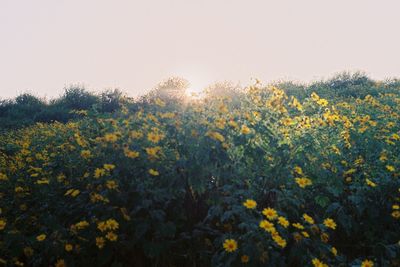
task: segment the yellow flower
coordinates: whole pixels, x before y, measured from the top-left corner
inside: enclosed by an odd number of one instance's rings
[[[148,141],[155,143],[157,143],[165,137],[161,134],[153,132],[149,132],[151,133],[148,133],[147,137]]]
[[[242,125],[241,129],[241,133],[246,135],[250,133],[251,133],[251,129],[245,125]]]
[[[132,159],[139,157],[139,152],[130,150],[128,149],[124,149],[124,155],[129,158],[134,158]]]
[[[46,235],[44,234],[40,234],[42,235],[39,235],[36,237],[37,241],[41,242],[42,241],[46,239]]]
[[[228,122],[228,126],[229,125],[234,128],[238,128],[238,124],[233,120],[231,120]]]
[[[306,188],[304,187],[312,185],[312,181],[310,179],[306,178],[295,178],[296,183],[302,188]]]
[[[246,208],[251,209],[255,209],[257,205],[256,201],[255,201],[251,199],[247,199],[243,204]]]
[[[40,179],[36,181],[36,184],[40,185],[45,184],[49,184],[50,182],[50,180],[48,179],[42,178],[44,179]]]
[[[238,246],[237,242],[233,239],[226,239],[223,244],[223,248],[226,249],[224,250],[230,253],[236,251],[238,247]]]
[[[119,224],[116,220],[112,219],[108,219],[106,222],[107,229],[115,230],[119,228]]]
[[[297,166],[295,166],[294,169],[295,173],[300,174],[298,175],[303,175],[303,171],[301,167]]]
[[[281,247],[283,248],[286,247],[287,243],[285,239],[284,239],[280,236],[278,235],[280,234],[274,234],[272,237],[276,244]]]
[[[313,219],[313,218],[306,214],[303,214],[303,219],[310,224],[314,224],[315,223]]]
[[[309,238],[310,237],[308,233],[309,232],[303,231],[301,232],[304,237]]]
[[[267,220],[262,220],[261,222],[260,220],[259,227],[264,229],[265,231],[270,232],[270,233],[275,231],[275,229],[274,224],[270,222]]]
[[[165,102],[164,103],[161,99],[157,98],[156,100],[155,98],[155,103],[157,106],[164,107],[166,105]]]
[[[159,172],[158,171],[153,169],[149,169],[148,173],[149,171],[149,175],[150,174],[153,176],[158,176],[159,174]]]
[[[24,191],[24,189],[22,187],[18,186],[19,187],[15,187],[14,191],[16,192],[14,193],[20,193]]]
[[[366,184],[371,187],[376,187],[377,185],[373,182],[367,178],[366,180]]]
[[[105,170],[110,171],[114,169],[115,169],[116,166],[112,164],[104,164],[103,167]]]
[[[105,239],[102,237],[96,237],[96,246],[100,249],[102,249],[104,247],[105,243]]]
[[[96,168],[94,175],[94,178],[99,178],[105,175],[105,170],[101,168]]]
[[[326,233],[322,233],[320,236],[322,242],[327,243],[329,240],[329,235]]]
[[[395,210],[399,210],[400,208],[400,206],[396,204],[392,206],[392,209]]]
[[[296,239],[296,242],[298,242],[302,240],[303,238],[300,233],[295,232],[294,234],[293,232],[293,237],[295,241]]]
[[[361,263],[361,267],[373,267],[374,265],[373,261],[367,260],[365,260]]]
[[[119,238],[118,237],[114,232],[108,232],[106,236],[107,239],[111,241],[115,241]]]
[[[221,142],[224,142],[225,140],[224,136],[217,132],[208,132],[207,131],[206,136],[208,136],[213,139]]]
[[[394,167],[390,165],[386,165],[386,169],[391,172],[394,172],[395,170],[395,168]]]
[[[118,187],[118,183],[117,185],[116,181],[112,180],[108,180],[106,183],[106,187],[111,190],[113,189],[117,189]]]
[[[158,154],[161,150],[161,147],[157,146],[155,147],[146,148],[146,151],[149,157],[152,158],[158,158]]]
[[[81,221],[75,224],[75,228],[79,230],[86,228],[88,225],[89,227],[89,223],[86,221]]]
[[[312,261],[313,266],[316,267],[328,267],[328,265],[319,260],[320,259],[314,258]]]
[[[277,217],[277,213],[275,209],[271,208],[267,207],[269,208],[265,208],[262,212],[262,214],[266,216],[268,219],[272,220],[276,218]]]
[[[1,218],[0,221],[0,230],[3,230],[5,228],[6,224],[7,224],[5,219]]]
[[[399,219],[400,217],[400,211],[398,210],[396,210],[391,213],[392,217],[396,218],[394,219]]]
[[[324,223],[325,226],[332,229],[336,229],[336,225],[337,226],[333,219],[329,218],[328,218],[326,219],[325,219],[323,223]]]
[[[117,141],[118,139],[117,135],[114,133],[109,133],[105,135],[104,138],[106,142],[113,143]]]
[[[4,181],[8,180],[8,178],[6,174],[2,173],[0,173],[0,181],[3,180]]]
[[[98,229],[102,232],[103,232],[108,229],[106,222],[99,222],[97,226]]]
[[[138,139],[142,137],[143,137],[143,133],[139,131],[131,131],[130,134],[129,134],[132,139]]]
[[[64,194],[65,196],[70,195],[74,197],[80,193],[80,191],[76,189],[70,189]]]
[[[317,101],[321,98],[319,97],[314,91],[311,95],[312,100]]]
[[[82,150],[81,153],[81,157],[87,159],[91,157],[91,152],[88,150]]]
[[[304,226],[299,223],[293,223],[292,226],[300,230],[303,230],[304,228]]]
[[[323,107],[328,105],[328,101],[326,99],[322,99],[322,98],[318,100],[317,103],[318,105],[323,106]]]
[[[65,250],[68,252],[72,251],[73,249],[73,248],[72,244],[66,244],[65,246]]]
[[[247,255],[242,255],[241,258],[241,262],[244,263],[248,263],[249,261],[249,256]]]
[[[331,251],[334,256],[337,256],[337,249],[334,247],[333,248],[332,246]]]
[[[289,225],[289,221],[284,217],[280,216],[279,218],[278,216],[278,223],[284,227],[285,228],[287,228]]]
[[[58,259],[56,263],[55,262],[55,267],[66,267],[67,266],[64,260],[62,259]]]

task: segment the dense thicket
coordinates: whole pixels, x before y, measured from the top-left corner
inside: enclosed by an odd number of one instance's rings
[[[225,83],[209,87],[203,98],[184,98],[185,80],[170,79],[136,101],[113,95],[94,96],[76,88],[50,105],[60,105],[82,117],[65,123],[40,123],[17,130],[8,130],[0,135],[0,265],[11,266],[188,266],[250,266],[289,267],[306,266],[322,267],[333,266],[400,266],[400,94],[398,81],[375,82],[360,74],[341,74],[335,78],[306,86],[283,83],[268,87],[258,81],[244,89]],[[26,95],[13,100],[21,112],[27,109],[43,112],[43,102]]]
[[[29,93],[22,94],[13,99],[4,100],[0,100],[0,129],[16,129],[31,125],[38,122],[48,123],[56,121],[64,123],[72,119],[81,117],[75,111],[89,110],[94,109],[100,113],[107,113],[119,110],[122,104],[127,104],[132,110],[136,110],[147,105],[151,99],[160,98],[165,100],[172,99],[182,102],[185,95],[184,90],[188,87],[188,82],[181,79],[173,78],[165,81],[145,95],[136,99],[125,98],[120,90],[109,90],[99,94],[93,93],[79,87],[71,87],[66,89],[63,95],[58,98],[47,101]],[[321,97],[326,98],[339,100],[349,98],[362,98],[368,95],[377,96],[381,93],[390,93],[397,92],[400,88],[400,80],[396,79],[390,79],[383,81],[374,81],[364,74],[359,72],[354,73],[342,72],[329,79],[325,80],[317,81],[307,85],[291,81],[280,81],[272,84],[285,91],[288,96],[294,96],[300,100],[305,99],[312,92],[318,93]],[[224,95],[235,98],[238,103],[243,96],[241,88],[235,85],[228,83],[216,83],[208,88],[208,98],[217,97]]]

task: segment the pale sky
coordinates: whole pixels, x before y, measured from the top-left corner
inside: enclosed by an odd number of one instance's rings
[[[266,81],[285,79],[308,81],[326,77],[343,70],[363,70],[373,78],[382,79],[386,77],[400,76],[400,0],[191,0],[5,0],[0,0],[0,98],[12,97],[22,92],[29,91],[39,96],[55,97],[61,94],[64,87],[73,84],[83,84],[87,89],[99,91],[109,88],[119,88],[133,96],[142,94],[162,80],[172,76],[182,76],[190,81],[194,90],[215,82],[227,80],[244,85],[249,84],[253,76]]]

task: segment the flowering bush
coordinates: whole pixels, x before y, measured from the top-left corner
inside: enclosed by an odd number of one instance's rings
[[[130,110],[128,106],[115,113],[101,114],[91,111],[82,119],[67,123],[39,124],[16,131],[8,131],[0,137],[0,263],[9,266],[242,266],[400,266],[400,223],[399,136],[400,92],[354,99],[323,99],[316,93],[301,101],[274,87],[265,88],[257,83],[248,87],[239,104],[232,105],[229,98],[191,100],[189,104],[180,107],[172,106],[158,99],[140,109]]]

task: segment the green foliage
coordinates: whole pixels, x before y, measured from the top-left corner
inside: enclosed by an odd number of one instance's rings
[[[39,110],[42,122],[59,115],[57,122],[71,119],[62,115],[75,116],[73,121],[65,123],[36,124],[23,129],[6,131],[0,137],[0,262],[8,265],[49,266],[90,266],[241,266],[245,260],[249,266],[358,266],[369,259],[379,266],[399,266],[400,248],[400,189],[399,174],[400,94],[395,81],[378,84],[357,76],[335,78],[335,89],[328,91],[329,85],[321,85],[317,94],[305,86],[296,93],[295,85],[288,83],[281,90],[275,87],[263,87],[258,83],[231,97],[223,95],[179,102],[179,98],[167,97],[162,99],[155,92],[136,102],[126,99],[117,91],[105,93],[91,108],[70,113],[72,107],[66,99],[92,99],[79,90],[72,90],[64,100],[53,104],[54,109]],[[380,93],[357,98],[347,94],[347,89],[368,85]],[[35,107],[40,103],[27,97],[21,101]],[[236,90],[229,87],[222,87],[227,93]],[[5,101],[4,106],[17,104]],[[56,104],[66,109],[60,112]]]

